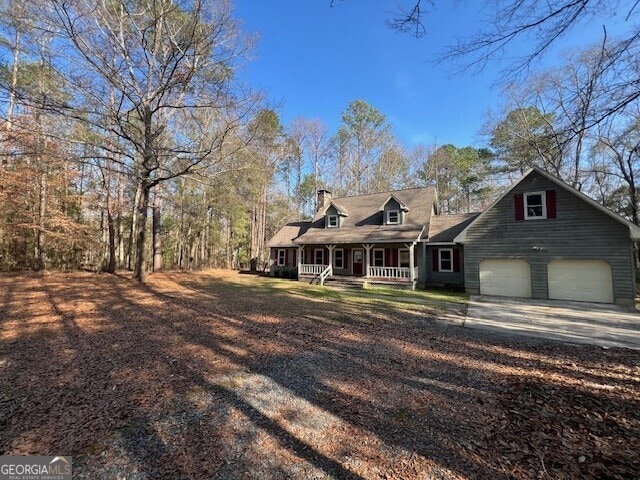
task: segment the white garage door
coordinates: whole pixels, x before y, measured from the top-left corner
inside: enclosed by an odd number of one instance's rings
[[[613,303],[612,271],[609,264],[601,260],[552,260],[548,265],[549,299],[556,299],[608,303]]]
[[[480,261],[480,293],[486,295],[512,296],[515,297],[531,297],[531,283],[530,266],[527,261],[519,259],[488,259]]]

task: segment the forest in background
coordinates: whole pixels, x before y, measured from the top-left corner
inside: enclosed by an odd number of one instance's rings
[[[264,267],[268,261],[265,243],[284,223],[314,216],[316,189],[327,188],[336,196],[436,185],[443,213],[478,211],[488,206],[505,186],[536,164],[638,224],[638,166],[640,158],[640,108],[636,76],[640,67],[634,46],[611,40],[566,55],[562,66],[529,76],[526,81],[505,85],[503,109],[490,113],[481,129],[481,146],[430,145],[406,146],[397,139],[383,112],[361,99],[345,105],[338,131],[332,132],[321,118],[297,118],[285,126],[265,94],[250,87],[236,74],[253,47],[252,39],[239,30],[227,1],[186,0],[88,1],[77,0],[1,1],[0,38],[3,62],[0,67],[2,125],[0,131],[0,269],[86,268],[110,272],[129,268],[140,282],[149,270]]]

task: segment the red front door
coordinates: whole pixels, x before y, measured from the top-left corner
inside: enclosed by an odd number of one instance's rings
[[[359,276],[363,275],[363,249],[354,249],[352,254],[353,256],[352,267],[352,271],[353,275],[359,275]]]

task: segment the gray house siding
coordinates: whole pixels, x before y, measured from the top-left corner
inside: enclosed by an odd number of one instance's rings
[[[297,248],[285,247],[279,248],[275,247],[271,247],[270,257],[272,261],[269,270],[270,276],[293,276],[297,275]],[[277,265],[278,256],[278,252],[283,249],[286,253],[284,265]]]
[[[628,227],[590,205],[572,193],[557,185],[536,172],[532,173],[467,229],[464,261],[466,288],[469,293],[476,294],[480,291],[479,268],[480,260],[494,258],[525,259],[531,265],[531,292],[533,298],[548,299],[548,285],[547,266],[550,261],[556,259],[602,259],[612,267],[614,302],[619,303],[633,303],[635,291],[633,257]],[[555,190],[557,218],[540,220],[516,220],[514,195],[518,193]]]
[[[415,251],[417,260],[418,272],[418,276],[417,283],[419,288],[425,288],[427,284],[427,273],[428,271],[426,263],[426,255],[427,247],[426,242],[419,242],[415,247]]]
[[[426,258],[423,259],[423,268],[425,273],[427,285],[448,285],[462,287],[465,283],[465,275],[463,248],[459,246],[431,246],[427,245],[426,252]],[[460,252],[460,271],[456,272],[446,272],[434,271],[433,266],[433,259],[434,251],[439,248],[451,248]]]
[[[416,282],[419,287],[424,287],[426,284],[426,277],[425,260],[425,256],[426,248],[423,249],[423,243],[417,243],[414,248],[414,253],[415,257],[414,261],[418,268]]]

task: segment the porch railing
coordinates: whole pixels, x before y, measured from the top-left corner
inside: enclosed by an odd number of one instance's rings
[[[330,266],[318,264],[300,264],[298,275],[319,275]]]
[[[368,276],[374,278],[383,278],[396,279],[411,280],[411,268],[407,267],[384,267],[368,266]],[[417,267],[414,267],[414,279],[417,278]]]
[[[321,273],[319,277],[320,283],[320,285],[324,285],[326,278],[332,275],[332,266],[328,265]]]

